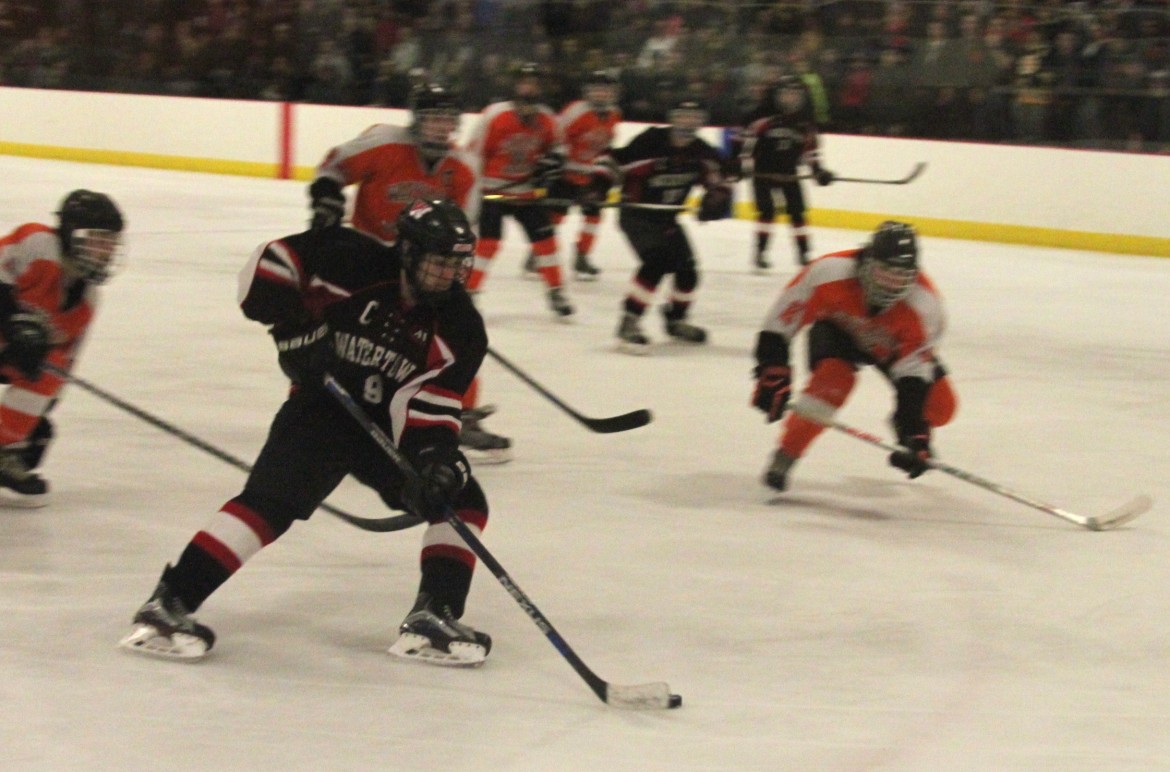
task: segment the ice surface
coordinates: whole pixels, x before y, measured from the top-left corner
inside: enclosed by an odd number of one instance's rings
[[[758,482],[777,435],[748,404],[754,332],[793,264],[786,229],[777,228],[772,276],[749,272],[753,224],[742,221],[687,225],[705,270],[693,319],[711,330],[711,344],[699,349],[665,341],[657,311],[645,320],[655,351],[642,359],[615,353],[614,331],[635,260],[608,213],[595,254],[602,280],[569,288],[580,313],[572,326],[554,321],[539,284],[520,278],[525,244],[511,225],[482,299],[493,345],[580,412],[597,416],[650,407],[656,421],[628,434],[592,435],[491,360],[484,365],[483,399],[501,407],[487,426],[515,438],[515,462],[477,470],[493,507],[486,545],[589,665],[616,684],[665,681],[685,699],[679,711],[625,712],[601,704],[488,571],[478,572],[466,619],[494,636],[495,648],[482,670],[454,671],[398,663],[384,652],[414,596],[420,531],[368,535],[322,512],[259,554],[200,610],[220,638],[211,658],[193,667],[135,657],[114,648],[163,567],[243,481],[238,470],[74,387],[56,411],[59,436],[45,466],[56,496],[47,510],[0,512],[0,767],[16,770],[160,768],[188,770],[1139,770],[1170,768],[1170,568],[1167,518],[1170,409],[1170,261],[923,238],[923,261],[947,299],[951,320],[942,351],[960,393],[960,413],[937,437],[937,450],[951,463],[1081,514],[1103,513],[1139,491],[1155,496],[1154,509],[1119,531],[1095,534],[936,472],[912,483],[886,465],[882,452],[846,435],[825,433],[793,473],[791,492],[776,496]],[[77,374],[232,454],[252,460],[285,389],[268,336],[236,310],[236,273],[259,242],[300,230],[307,219],[305,187],[296,183],[0,157],[0,222],[45,221],[67,191],[81,186],[110,192],[129,216],[125,269],[111,281]],[[868,370],[840,419],[888,437],[889,388]],[[374,496],[347,482],[330,502],[362,516],[385,516]],[[816,252],[855,246],[865,234],[813,228]]]

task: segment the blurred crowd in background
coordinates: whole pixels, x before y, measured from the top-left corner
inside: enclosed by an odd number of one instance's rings
[[[656,122],[683,97],[701,100],[716,125],[738,125],[780,74],[799,73],[810,89],[822,131],[1170,152],[1170,2],[1029,0],[807,0],[798,3],[755,0],[52,0],[0,0],[0,84],[9,86],[357,105],[405,106],[413,83],[435,80],[459,92],[469,113],[511,95],[511,72],[520,62],[539,62],[547,73],[546,102],[555,109],[579,96],[581,79],[591,71],[609,68],[621,83],[620,105],[627,120]]]

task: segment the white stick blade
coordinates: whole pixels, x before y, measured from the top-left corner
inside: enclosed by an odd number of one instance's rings
[[[623,685],[607,684],[605,703],[613,707],[636,710],[659,709],[667,709],[672,707],[672,694],[668,685],[663,682],[635,685]]]
[[[1115,528],[1129,522],[1152,508],[1153,500],[1150,496],[1142,494],[1123,505],[1100,517],[1090,518],[1089,527],[1095,530],[1107,530]]]

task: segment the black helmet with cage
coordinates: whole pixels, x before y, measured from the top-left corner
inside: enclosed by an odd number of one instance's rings
[[[88,283],[99,284],[107,280],[112,274],[121,251],[121,235],[125,223],[121,212],[109,195],[79,188],[71,192],[65,197],[56,213],[59,219],[57,230],[66,269]]]
[[[685,145],[695,138],[699,129],[706,125],[708,114],[705,108],[696,100],[687,98],[680,101],[667,113],[667,120],[670,125],[672,139],[678,144]]]
[[[449,152],[452,137],[458,129],[461,112],[459,97],[454,93],[439,83],[428,82],[415,87],[410,96],[409,104],[412,116],[411,133],[423,156],[432,162]]]
[[[807,88],[801,77],[791,74],[780,76],[774,87],[775,96],[774,100],[781,110],[788,114],[798,113],[807,105]]]
[[[471,270],[476,242],[476,237],[464,211],[448,199],[417,199],[404,208],[397,219],[397,245],[406,277],[412,292],[420,302],[434,306],[440,305],[451,297],[457,287],[465,282]]]
[[[607,111],[613,108],[618,99],[619,87],[617,78],[610,70],[600,69],[589,72],[582,85],[582,97],[595,111]]]
[[[539,63],[529,61],[518,65],[513,72],[513,101],[517,108],[526,113],[532,112],[542,99],[545,74],[544,70]]]
[[[876,312],[884,311],[908,295],[916,282],[919,273],[917,235],[914,227],[904,222],[886,221],[878,226],[869,243],[861,251],[858,275],[866,305]]]

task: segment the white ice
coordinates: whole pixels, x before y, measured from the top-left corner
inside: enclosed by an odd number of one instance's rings
[[[1117,532],[1094,533],[937,472],[911,482],[886,465],[884,453],[842,433],[824,433],[794,473],[790,493],[777,495],[759,483],[778,431],[748,406],[752,345],[763,313],[793,270],[787,230],[777,228],[771,276],[750,273],[751,222],[687,223],[705,270],[693,321],[711,328],[712,343],[699,349],[665,341],[657,312],[646,318],[654,354],[638,359],[615,352],[614,329],[635,260],[608,215],[596,252],[602,280],[570,287],[580,311],[574,325],[555,323],[538,284],[521,278],[522,236],[510,227],[482,299],[492,344],[569,404],[593,417],[650,407],[655,422],[629,434],[593,435],[489,359],[484,368],[484,400],[500,406],[488,427],[515,438],[515,462],[477,470],[493,507],[486,545],[582,658],[602,677],[624,685],[664,680],[685,699],[679,711],[623,712],[603,705],[487,570],[478,571],[466,620],[494,636],[495,648],[483,669],[456,671],[394,662],[384,651],[415,594],[420,531],[366,534],[321,511],[254,558],[199,610],[220,641],[206,662],[188,666],[136,657],[114,647],[167,561],[243,483],[242,472],[74,386],[55,412],[59,435],[45,466],[56,496],[46,510],[0,511],[0,768],[15,770],[162,768],[188,770],[1141,770],[1170,768],[1170,526],[1167,522],[1170,403],[1170,260],[923,238],[923,261],[947,299],[952,322],[941,350],[962,399],[955,423],[937,432],[937,450],[948,462],[1077,513],[1100,514],[1141,491],[1156,498],[1153,510]],[[301,230],[307,218],[304,185],[290,182],[3,158],[0,222],[46,221],[65,192],[83,186],[111,193],[129,216],[129,248],[124,270],[110,282],[77,375],[250,463],[286,390],[269,339],[235,305],[237,271],[259,242]],[[878,374],[866,370],[841,419],[888,438],[891,393]],[[347,481],[330,502],[363,517],[388,515],[372,495]],[[817,252],[857,245],[864,233],[814,228]]]

